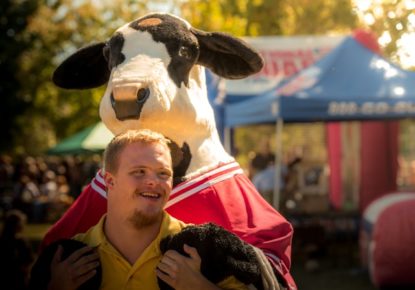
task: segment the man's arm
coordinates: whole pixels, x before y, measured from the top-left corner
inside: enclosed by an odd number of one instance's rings
[[[186,257],[173,250],[170,250],[165,253],[156,270],[157,276],[166,283],[176,290],[192,290],[196,289],[201,290],[219,290],[223,289],[244,290],[249,289],[245,285],[235,280],[231,281],[226,279],[226,283],[219,283],[224,286],[221,288],[214,284],[204,277],[200,271],[201,259],[196,249],[190,246],[184,245],[184,251],[191,257]],[[232,284],[232,287],[228,287],[229,284]]]

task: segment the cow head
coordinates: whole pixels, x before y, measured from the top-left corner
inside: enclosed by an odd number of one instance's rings
[[[85,89],[97,87],[107,83],[107,88],[100,105],[100,116],[105,125],[115,134],[131,129],[148,128],[164,134],[179,144],[189,143],[189,138],[200,140],[189,145],[191,151],[199,150],[196,147],[217,133],[212,109],[208,103],[203,66],[208,68],[218,75],[230,79],[242,78],[259,71],[263,65],[263,59],[244,42],[227,34],[217,32],[209,33],[192,28],[188,22],[173,15],[158,13],[153,13],[126,24],[118,29],[108,41],[88,46],[77,51],[63,62],[55,71],[53,81],[62,88],[75,89]]]

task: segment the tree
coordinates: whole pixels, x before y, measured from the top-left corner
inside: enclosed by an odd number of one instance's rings
[[[20,38],[14,37],[14,46],[9,44],[10,49],[2,53],[2,59],[8,59],[10,64],[8,71],[16,81],[15,87],[19,94],[7,93],[11,104],[23,104],[28,110],[20,110],[1,107],[9,117],[14,126],[2,122],[5,129],[11,128],[8,139],[2,139],[3,144],[11,145],[7,149],[17,152],[33,154],[43,153],[59,140],[99,120],[98,110],[100,99],[103,93],[103,88],[83,91],[70,91],[59,89],[50,81],[54,70],[63,59],[78,49],[88,44],[106,40],[120,26],[148,12],[148,1],[121,0],[105,1],[88,1],[52,0],[44,1],[29,13],[29,2],[37,3],[37,1],[16,1],[8,0],[7,2],[13,9],[5,10],[8,14],[2,13],[2,29],[7,31],[9,24],[3,24],[8,19],[20,19],[13,14],[15,10],[24,12],[32,17],[22,16],[25,25],[14,33],[21,32],[30,42],[31,46],[23,44]],[[171,1],[158,1],[159,5]],[[13,140],[8,143],[3,140]],[[2,37],[8,33],[2,33]]]
[[[77,46],[81,46],[81,42],[92,37],[87,33],[81,35],[77,30],[91,26],[91,33],[99,34],[95,27],[99,22],[99,18],[92,5],[87,3],[76,6],[69,1],[47,1],[38,7],[37,11],[28,20],[28,26],[24,33],[35,36],[33,44],[30,48],[26,48],[19,58],[19,68],[15,73],[24,85],[19,89],[30,101],[31,107],[22,114],[16,115],[15,119],[20,130],[13,135],[14,146],[13,151],[22,153],[37,154],[44,152],[56,139],[55,131],[60,136],[74,131],[82,124],[87,124],[91,122],[92,110],[96,110],[96,99],[93,92],[75,92],[80,98],[75,100],[72,93],[59,91],[50,81],[54,69],[63,56],[62,51],[67,50],[74,51]]]
[[[0,150],[10,150],[13,146],[12,138],[14,134],[18,135],[21,131],[15,117],[22,114],[29,108],[32,103],[30,96],[26,95],[21,89],[24,85],[24,81],[20,79],[17,73],[20,65],[19,60],[24,53],[33,46],[35,40],[35,36],[27,32],[26,29],[29,23],[29,17],[35,13],[38,7],[38,0],[32,0],[15,1],[11,0],[3,0],[0,5],[0,62],[2,75],[0,86],[0,94],[1,98],[0,113],[1,117],[0,128],[2,135],[0,142]]]
[[[281,35],[308,34],[323,34],[334,32],[349,32],[351,28],[355,27],[357,19],[352,9],[352,4],[350,0],[341,0],[337,1],[327,0],[293,0],[289,1],[277,0],[187,0],[182,6],[182,15],[187,19],[196,27],[207,30],[225,31],[240,36]]]
[[[414,1],[398,0],[389,0],[387,1],[367,1],[359,7],[355,6],[355,12],[359,15],[360,25],[366,27],[375,33],[379,38],[379,43],[381,44],[384,55],[386,56],[398,64],[408,67],[408,66],[404,61],[405,56],[403,55],[402,47],[404,38],[410,33],[415,34],[415,5]],[[413,51],[407,53],[413,53]]]

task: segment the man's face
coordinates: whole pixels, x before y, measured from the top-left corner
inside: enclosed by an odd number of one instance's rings
[[[145,144],[140,142],[127,145],[121,152],[119,156],[118,171],[112,174],[107,172],[105,176],[105,180],[108,188],[108,214],[115,216],[120,223],[128,222],[136,228],[140,228],[148,226],[161,221],[162,217],[163,209],[167,201],[172,188],[172,163],[169,149],[165,146],[160,144],[154,143]]]

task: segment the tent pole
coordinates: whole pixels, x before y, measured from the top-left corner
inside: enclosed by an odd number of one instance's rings
[[[275,169],[274,187],[273,198],[273,207],[278,210],[280,206],[281,182],[281,175],[282,167],[281,169],[282,161],[282,139],[283,123],[283,119],[280,117],[277,118],[276,127],[276,142],[275,161],[275,165],[274,163]]]

